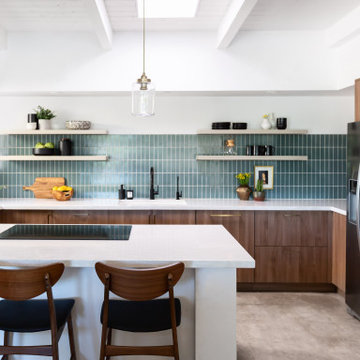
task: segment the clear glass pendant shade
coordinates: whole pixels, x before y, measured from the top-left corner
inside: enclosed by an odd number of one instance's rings
[[[155,113],[155,87],[151,82],[146,84],[146,89],[140,89],[143,87],[141,83],[137,82],[132,85],[132,114],[136,116],[146,117],[147,116],[153,116]]]

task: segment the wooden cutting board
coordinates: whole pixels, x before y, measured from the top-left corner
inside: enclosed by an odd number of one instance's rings
[[[35,198],[49,199],[53,199],[52,192],[52,188],[55,186],[61,186],[65,185],[65,178],[61,177],[37,177],[35,180],[34,184],[30,186],[23,186],[23,190],[29,190],[33,191]]]

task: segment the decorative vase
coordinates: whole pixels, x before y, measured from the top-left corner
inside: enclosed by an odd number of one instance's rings
[[[272,128],[276,129],[276,121],[274,113],[270,113],[269,116],[269,121],[272,127]]]
[[[263,190],[262,192],[254,191],[253,193],[253,197],[255,201],[264,201],[265,199],[265,193]]]
[[[47,130],[51,129],[51,120],[43,119],[39,119],[38,121],[39,125],[39,129],[42,130]]]
[[[245,200],[245,201],[249,200],[249,198],[251,194],[252,190],[251,189],[248,185],[241,185],[236,188],[236,190],[237,194],[240,200]]]
[[[261,124],[261,128],[265,130],[267,130],[271,129],[272,126],[268,118],[266,117],[265,117],[262,122]]]

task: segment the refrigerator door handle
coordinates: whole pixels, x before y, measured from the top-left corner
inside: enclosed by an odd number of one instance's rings
[[[360,164],[359,162],[358,173],[357,183],[356,190],[356,228],[357,238],[359,249],[360,250],[360,208]]]

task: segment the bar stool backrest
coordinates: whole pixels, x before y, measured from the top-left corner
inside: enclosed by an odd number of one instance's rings
[[[133,301],[142,301],[151,300],[169,292],[169,281],[171,282],[171,286],[175,286],[181,277],[184,271],[184,264],[180,262],[167,266],[152,268],[117,268],[106,265],[102,263],[96,263],[95,267],[98,276],[104,285],[106,286],[107,276],[109,276],[109,290],[115,294],[125,299]]]
[[[40,295],[46,291],[46,282],[48,282],[50,286],[53,286],[61,277],[64,271],[64,264],[60,263],[57,263],[46,266],[26,269],[0,269],[0,297],[9,300],[27,300]]]

